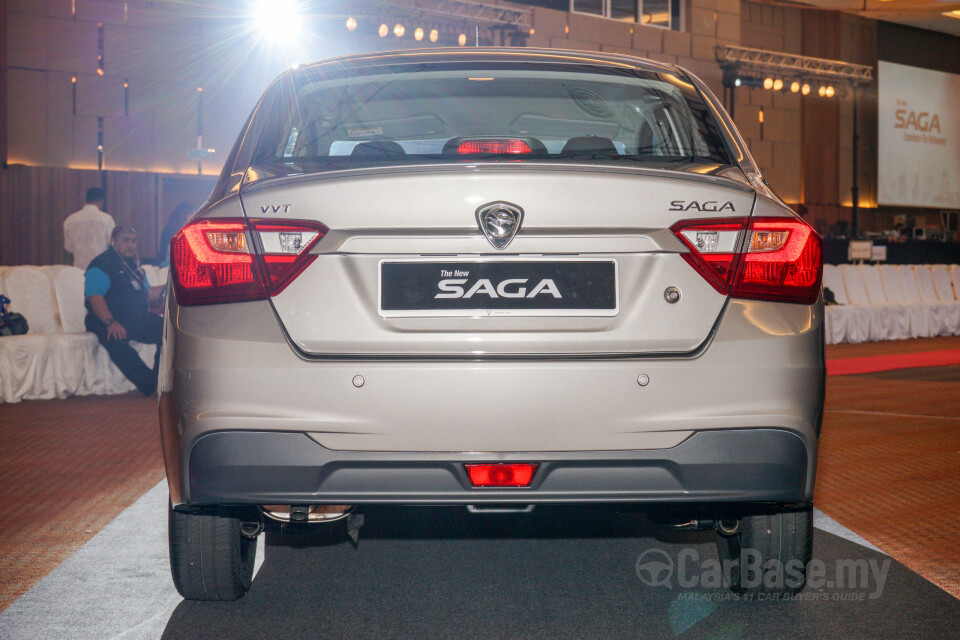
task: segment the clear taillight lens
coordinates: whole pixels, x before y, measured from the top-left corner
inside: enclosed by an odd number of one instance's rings
[[[822,242],[818,234],[800,218],[757,218],[715,219],[680,221],[672,227],[672,231],[690,250],[682,256],[719,292],[731,297],[811,304],[819,297],[822,274]],[[741,241],[743,232],[748,235]]]
[[[198,220],[187,225],[173,239],[171,245],[171,262],[174,286],[178,303],[184,306],[260,300],[279,293],[317,257],[308,252],[326,234],[327,228],[316,222],[230,219]],[[253,250],[254,233],[263,252]]]

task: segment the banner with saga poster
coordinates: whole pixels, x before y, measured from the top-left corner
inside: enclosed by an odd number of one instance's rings
[[[878,71],[878,204],[891,205],[960,209],[960,75],[880,61]]]

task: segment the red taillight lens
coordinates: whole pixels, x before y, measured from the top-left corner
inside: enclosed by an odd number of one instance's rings
[[[250,250],[246,221],[240,220],[203,220],[189,224],[175,235],[171,243],[171,265],[174,285],[178,303],[184,305],[209,304],[263,299],[267,297],[267,291],[262,282],[258,267]]]
[[[475,155],[479,154],[504,155],[520,155],[532,153],[532,149],[526,141],[518,139],[479,139],[475,140],[465,140],[460,143],[457,148],[458,155]]]
[[[512,463],[510,464],[465,464],[466,470],[472,484],[477,487],[520,487],[529,486],[538,465],[531,463]]]
[[[260,300],[280,292],[317,257],[308,252],[326,233],[327,227],[312,222],[231,219],[216,219],[193,222],[182,229],[171,242],[171,262],[174,286],[179,304],[184,306]],[[253,232],[257,237],[263,253],[256,253],[250,244]]]
[[[820,293],[822,274],[822,239],[809,225],[798,219],[770,218],[750,219],[745,253],[742,257],[732,294],[735,297],[811,304],[816,301]]]
[[[822,274],[822,242],[818,234],[801,219],[766,217],[756,218],[691,220],[678,222],[671,229],[690,250],[682,255],[718,292],[731,297],[811,304],[819,297]],[[748,234],[741,247],[741,230]]]

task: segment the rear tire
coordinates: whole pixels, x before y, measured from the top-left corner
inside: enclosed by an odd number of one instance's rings
[[[181,513],[170,508],[168,522],[170,563],[174,584],[179,593],[188,600],[211,601],[232,601],[241,598],[251,586],[256,552],[257,539],[244,537],[240,531],[240,519],[213,515]]]
[[[722,529],[728,525],[723,520],[718,527],[718,546],[721,560],[725,563],[730,563],[729,576],[729,586],[733,592],[745,594],[774,594],[787,595],[796,593],[802,589],[806,576],[806,569],[812,555],[813,526],[812,521],[812,506],[799,509],[783,510],[771,513],[749,515],[741,518],[735,533],[726,535]]]

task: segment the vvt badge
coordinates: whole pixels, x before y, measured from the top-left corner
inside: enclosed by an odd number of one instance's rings
[[[479,228],[494,248],[502,250],[511,242],[521,226],[524,211],[520,207],[504,202],[494,202],[482,206],[477,210],[476,215]]]

